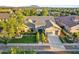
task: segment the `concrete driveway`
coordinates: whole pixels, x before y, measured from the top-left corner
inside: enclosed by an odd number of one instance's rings
[[[65,48],[62,44],[62,43],[57,35],[53,35],[51,32],[49,35],[48,33],[48,40],[52,50],[55,51],[61,51],[65,50]]]

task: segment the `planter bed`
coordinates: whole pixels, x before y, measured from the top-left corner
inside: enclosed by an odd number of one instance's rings
[[[60,37],[59,37],[62,43],[72,43],[74,42],[68,39],[69,38]]]
[[[23,35],[36,35],[36,31],[35,33],[23,33]]]

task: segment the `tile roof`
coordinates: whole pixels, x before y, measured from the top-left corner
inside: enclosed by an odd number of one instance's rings
[[[26,19],[38,20],[42,21],[43,20],[47,20],[55,18],[52,16],[26,16]]]
[[[62,17],[57,17],[55,20],[58,25],[60,25],[64,24],[70,27],[72,27],[79,24],[79,16],[60,16]]]
[[[52,16],[28,16],[27,15],[26,20],[30,19],[34,22],[35,26],[42,26],[46,25],[47,20],[53,20],[55,18]]]
[[[0,19],[7,19],[9,17],[9,13],[0,13]]]

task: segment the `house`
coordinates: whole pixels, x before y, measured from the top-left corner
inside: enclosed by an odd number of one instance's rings
[[[28,27],[32,30],[35,31],[39,31],[40,32],[45,31],[46,34],[51,33],[59,35],[60,30],[59,26],[58,28],[56,24],[55,26],[54,17],[52,16],[27,16],[25,22]]]
[[[71,26],[70,32],[79,32],[79,25],[77,25],[72,27]]]
[[[3,21],[7,19],[9,17],[9,13],[0,13],[0,21],[3,20]]]
[[[60,12],[54,12],[56,11],[52,12],[50,10],[50,15],[60,15]]]
[[[38,8],[36,11],[36,14],[40,16],[41,12],[42,12],[42,8]]]
[[[50,20],[48,21],[47,22],[47,26],[45,30],[46,34],[52,33],[54,35],[60,35],[61,32],[61,28],[54,22]]]
[[[34,29],[34,30],[39,31],[39,30],[43,30],[45,28],[45,25],[46,25],[46,20],[53,20],[55,18],[51,16],[27,16],[25,21],[26,24],[29,24],[29,27]],[[29,23],[30,23],[30,24]],[[34,28],[35,28],[35,29]]]
[[[26,26],[28,26],[31,30],[32,31],[36,30],[35,29],[35,26],[32,20],[31,19],[27,19],[27,21],[25,21]]]
[[[69,32],[73,32],[71,33],[78,32],[79,32],[79,16],[75,16],[73,15],[71,16],[63,16],[55,18],[56,23],[61,27],[68,31]]]
[[[2,9],[4,10],[0,10],[0,21],[4,21],[7,20],[7,19],[10,15],[12,12],[12,11],[8,9],[9,10]]]

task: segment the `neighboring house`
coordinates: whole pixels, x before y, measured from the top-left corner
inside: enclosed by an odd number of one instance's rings
[[[11,10],[0,10],[0,21],[6,21],[8,17],[9,17],[12,12]]]
[[[55,18],[56,23],[61,27],[68,31],[69,32],[73,32],[71,33],[78,32],[79,32],[79,16],[63,16]]]
[[[54,17],[52,16],[27,16],[26,19],[25,24],[26,22],[26,24],[31,30],[35,31],[39,31],[40,32],[45,31],[46,34],[51,33],[58,35],[59,35],[60,30],[59,26],[58,28],[56,24],[55,26]]]
[[[51,12],[50,10],[50,15],[59,15],[61,13],[59,12]]]
[[[7,21],[7,19],[9,16],[10,15],[9,11],[4,11],[4,12],[0,10],[0,21]],[[4,28],[0,27],[0,31],[1,33],[3,29]]]
[[[0,10],[0,21],[7,21],[7,20],[12,12],[11,10]],[[0,32],[2,32],[3,28],[1,26],[0,28]]]
[[[8,20],[6,19],[9,17],[9,13],[0,13],[0,21]]]
[[[42,11],[42,8],[38,8],[36,11],[36,14],[40,16]]]

